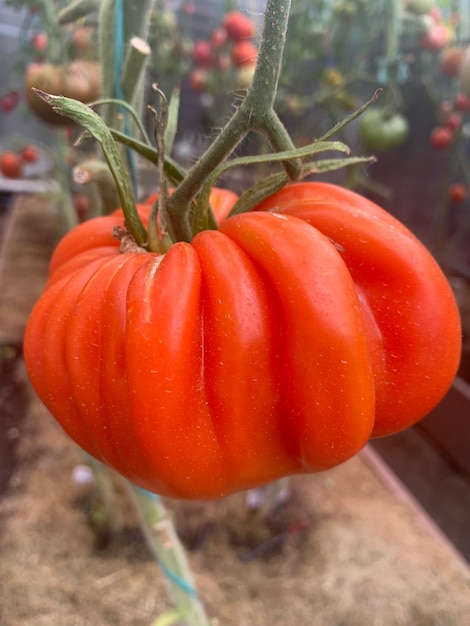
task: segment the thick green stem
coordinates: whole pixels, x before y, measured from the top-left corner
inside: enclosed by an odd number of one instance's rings
[[[97,495],[100,501],[99,503],[95,503],[90,513],[92,517],[99,518],[100,525],[113,535],[117,535],[122,530],[124,523],[124,518],[122,509],[116,491],[112,471],[106,466],[91,456],[86,455],[87,462],[93,474]],[[97,523],[98,519],[93,521]]]
[[[63,60],[63,50],[61,50],[60,42],[61,38],[57,18],[57,10],[53,0],[41,0],[41,10],[44,29],[46,31],[48,43],[46,49],[46,61],[53,64],[60,64]]]
[[[276,150],[294,149],[294,145],[273,109],[274,100],[276,96],[291,0],[268,0],[266,6],[262,40],[253,81],[247,95],[231,119],[203,156],[198,161],[189,172],[187,176],[168,201],[168,209],[175,235],[182,240],[189,240],[191,235],[188,231],[188,216],[190,204],[202,187],[208,175],[218,167],[233,151],[249,131],[257,131],[265,135]],[[302,169],[301,162],[295,159],[287,161],[283,164],[290,178],[297,179],[301,175]]]
[[[146,41],[138,37],[132,37],[128,46],[122,74],[123,90],[124,100],[133,106],[138,94],[138,90],[143,88],[143,78],[145,69],[151,50]]]
[[[63,25],[73,23],[87,16],[91,13],[99,9],[100,4],[100,0],[75,0],[60,10],[57,17],[58,24]]]
[[[150,16],[155,0],[141,0],[137,1],[123,0],[102,0],[99,18],[99,30],[100,52],[103,79],[102,86],[102,94],[104,98],[122,98],[122,94],[126,94],[126,100],[133,103],[136,98],[136,90],[140,87],[140,83],[135,81],[135,77],[121,74],[117,75],[117,69],[122,72],[116,55],[123,53],[122,62],[126,56],[131,37],[140,37],[145,43],[148,39],[150,23]],[[117,106],[110,106],[104,110],[103,118],[109,128],[118,126],[116,120],[119,110]],[[120,42],[116,41],[116,27],[119,27],[119,31],[122,38]],[[122,49],[119,49],[118,43],[122,44]]]

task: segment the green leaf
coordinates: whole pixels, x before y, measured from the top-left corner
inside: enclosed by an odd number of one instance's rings
[[[229,216],[230,216],[249,211],[255,206],[265,199],[281,189],[286,185],[289,180],[288,175],[284,172],[280,172],[263,179],[251,187],[243,193],[231,209]]]
[[[206,212],[209,202],[210,191],[219,177],[224,173],[233,167],[270,162],[279,162],[317,154],[329,151],[339,151],[349,155],[350,149],[346,144],[339,142],[316,141],[304,147],[292,150],[273,153],[265,155],[236,158],[222,164],[212,172],[204,184],[198,197],[198,206],[202,212]]]
[[[381,93],[383,89],[377,89],[372,97],[365,104],[348,116],[339,122],[323,135],[318,141],[324,141],[335,134],[340,130],[349,124],[357,118],[375,102]]]
[[[129,103],[124,100],[120,99],[108,98],[104,98],[92,102],[87,105],[92,108],[101,105],[118,105],[126,110],[131,116],[138,127],[141,134],[146,144],[151,145],[151,141],[139,116],[134,108]]]
[[[344,159],[326,159],[317,161],[306,165],[304,171],[304,176],[311,174],[322,173],[333,171],[349,166],[360,164],[374,163],[377,160],[373,157],[351,157]]]

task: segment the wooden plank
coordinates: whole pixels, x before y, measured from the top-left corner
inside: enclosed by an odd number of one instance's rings
[[[449,391],[441,402],[419,425],[432,439],[438,447],[442,449],[455,464],[470,477],[470,384],[461,378],[457,377]]]
[[[0,343],[15,345],[21,344],[27,319],[46,282],[49,262],[53,250],[61,234],[60,224],[61,216],[56,206],[48,198],[31,195],[17,197],[6,220],[6,226],[3,234],[0,255]]]

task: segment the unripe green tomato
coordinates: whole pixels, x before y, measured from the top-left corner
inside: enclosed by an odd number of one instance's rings
[[[379,110],[369,109],[360,118],[358,131],[360,140],[365,148],[377,152],[384,152],[393,149],[405,141],[409,133],[409,124],[406,118],[399,113],[395,113],[389,116],[384,115],[383,111]]]
[[[406,3],[406,9],[412,13],[419,15],[424,15],[428,13],[435,5],[435,0],[408,0]]]
[[[470,46],[464,54],[460,65],[459,78],[459,91],[467,97],[470,98]]]

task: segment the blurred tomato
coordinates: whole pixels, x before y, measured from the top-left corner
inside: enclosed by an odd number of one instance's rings
[[[233,11],[226,14],[223,20],[223,26],[225,29],[229,38],[233,41],[238,41],[252,37],[255,33],[255,25],[251,20],[239,11]]]
[[[7,151],[0,155],[0,172],[6,177],[15,179],[21,177],[21,163],[20,159],[16,153],[12,151]]]
[[[21,149],[20,157],[23,162],[30,163],[34,163],[38,161],[39,155],[39,151],[35,146],[31,145],[26,145]]]
[[[253,44],[248,41],[240,41],[235,44],[232,51],[232,58],[235,64],[239,67],[249,65],[253,65],[256,61],[258,54],[258,50]]]
[[[368,109],[361,117],[359,121],[359,137],[364,147],[368,150],[376,152],[384,152],[392,149],[403,143],[409,135],[409,124],[406,118],[401,114],[397,112],[389,115],[378,109]]]
[[[454,133],[451,129],[445,126],[438,126],[431,130],[430,140],[433,147],[438,150],[443,150],[447,148],[450,144],[453,138]]]
[[[468,189],[464,184],[460,183],[454,183],[449,186],[449,199],[451,203],[455,204],[459,204],[463,202],[467,199],[468,195]]]

